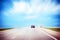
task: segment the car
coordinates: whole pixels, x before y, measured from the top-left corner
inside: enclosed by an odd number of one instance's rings
[[[35,28],[35,25],[31,25],[31,28]]]

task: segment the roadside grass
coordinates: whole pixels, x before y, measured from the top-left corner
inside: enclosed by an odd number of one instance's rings
[[[60,32],[60,28],[46,28],[54,31]]]
[[[3,28],[5,29],[0,29],[0,31],[6,31],[4,30],[14,29],[12,28]]]

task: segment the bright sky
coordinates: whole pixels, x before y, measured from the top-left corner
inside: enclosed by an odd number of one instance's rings
[[[47,27],[49,26],[50,27],[54,26],[58,24],[57,20],[59,19],[55,18],[57,16],[54,16],[58,14],[58,12],[60,5],[56,5],[56,3],[51,1],[52,0],[13,0],[10,4],[6,4],[10,2],[9,1],[5,2],[4,6],[5,4],[5,10],[3,12],[3,17],[2,15],[3,22],[2,26],[3,24],[3,28],[9,27],[9,28],[13,27],[11,28],[18,28],[22,27],[31,26],[33,24],[39,26],[41,25]],[[7,8],[7,6],[8,6],[8,7]]]

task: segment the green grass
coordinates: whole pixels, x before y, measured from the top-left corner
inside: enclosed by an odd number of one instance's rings
[[[5,29],[0,29],[0,31],[6,31],[4,30],[14,29],[12,28],[3,28]]]
[[[54,31],[60,32],[60,28],[46,28]]]

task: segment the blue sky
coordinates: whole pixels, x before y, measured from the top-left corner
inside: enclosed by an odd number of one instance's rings
[[[0,6],[1,10],[1,14],[0,17],[1,15],[0,19],[0,23],[1,27],[0,28],[19,28],[29,26],[33,25],[31,24],[38,26],[43,25],[41,26],[49,27],[53,27],[51,26],[56,27],[58,26],[56,25],[60,25],[58,21],[59,21],[60,17],[59,18],[57,17],[60,13],[59,11],[60,9],[59,10],[60,4],[59,6],[58,2],[50,0],[12,0],[14,1],[10,0],[11,1],[7,0],[8,1],[4,0],[2,1],[1,2],[1,8]]]

